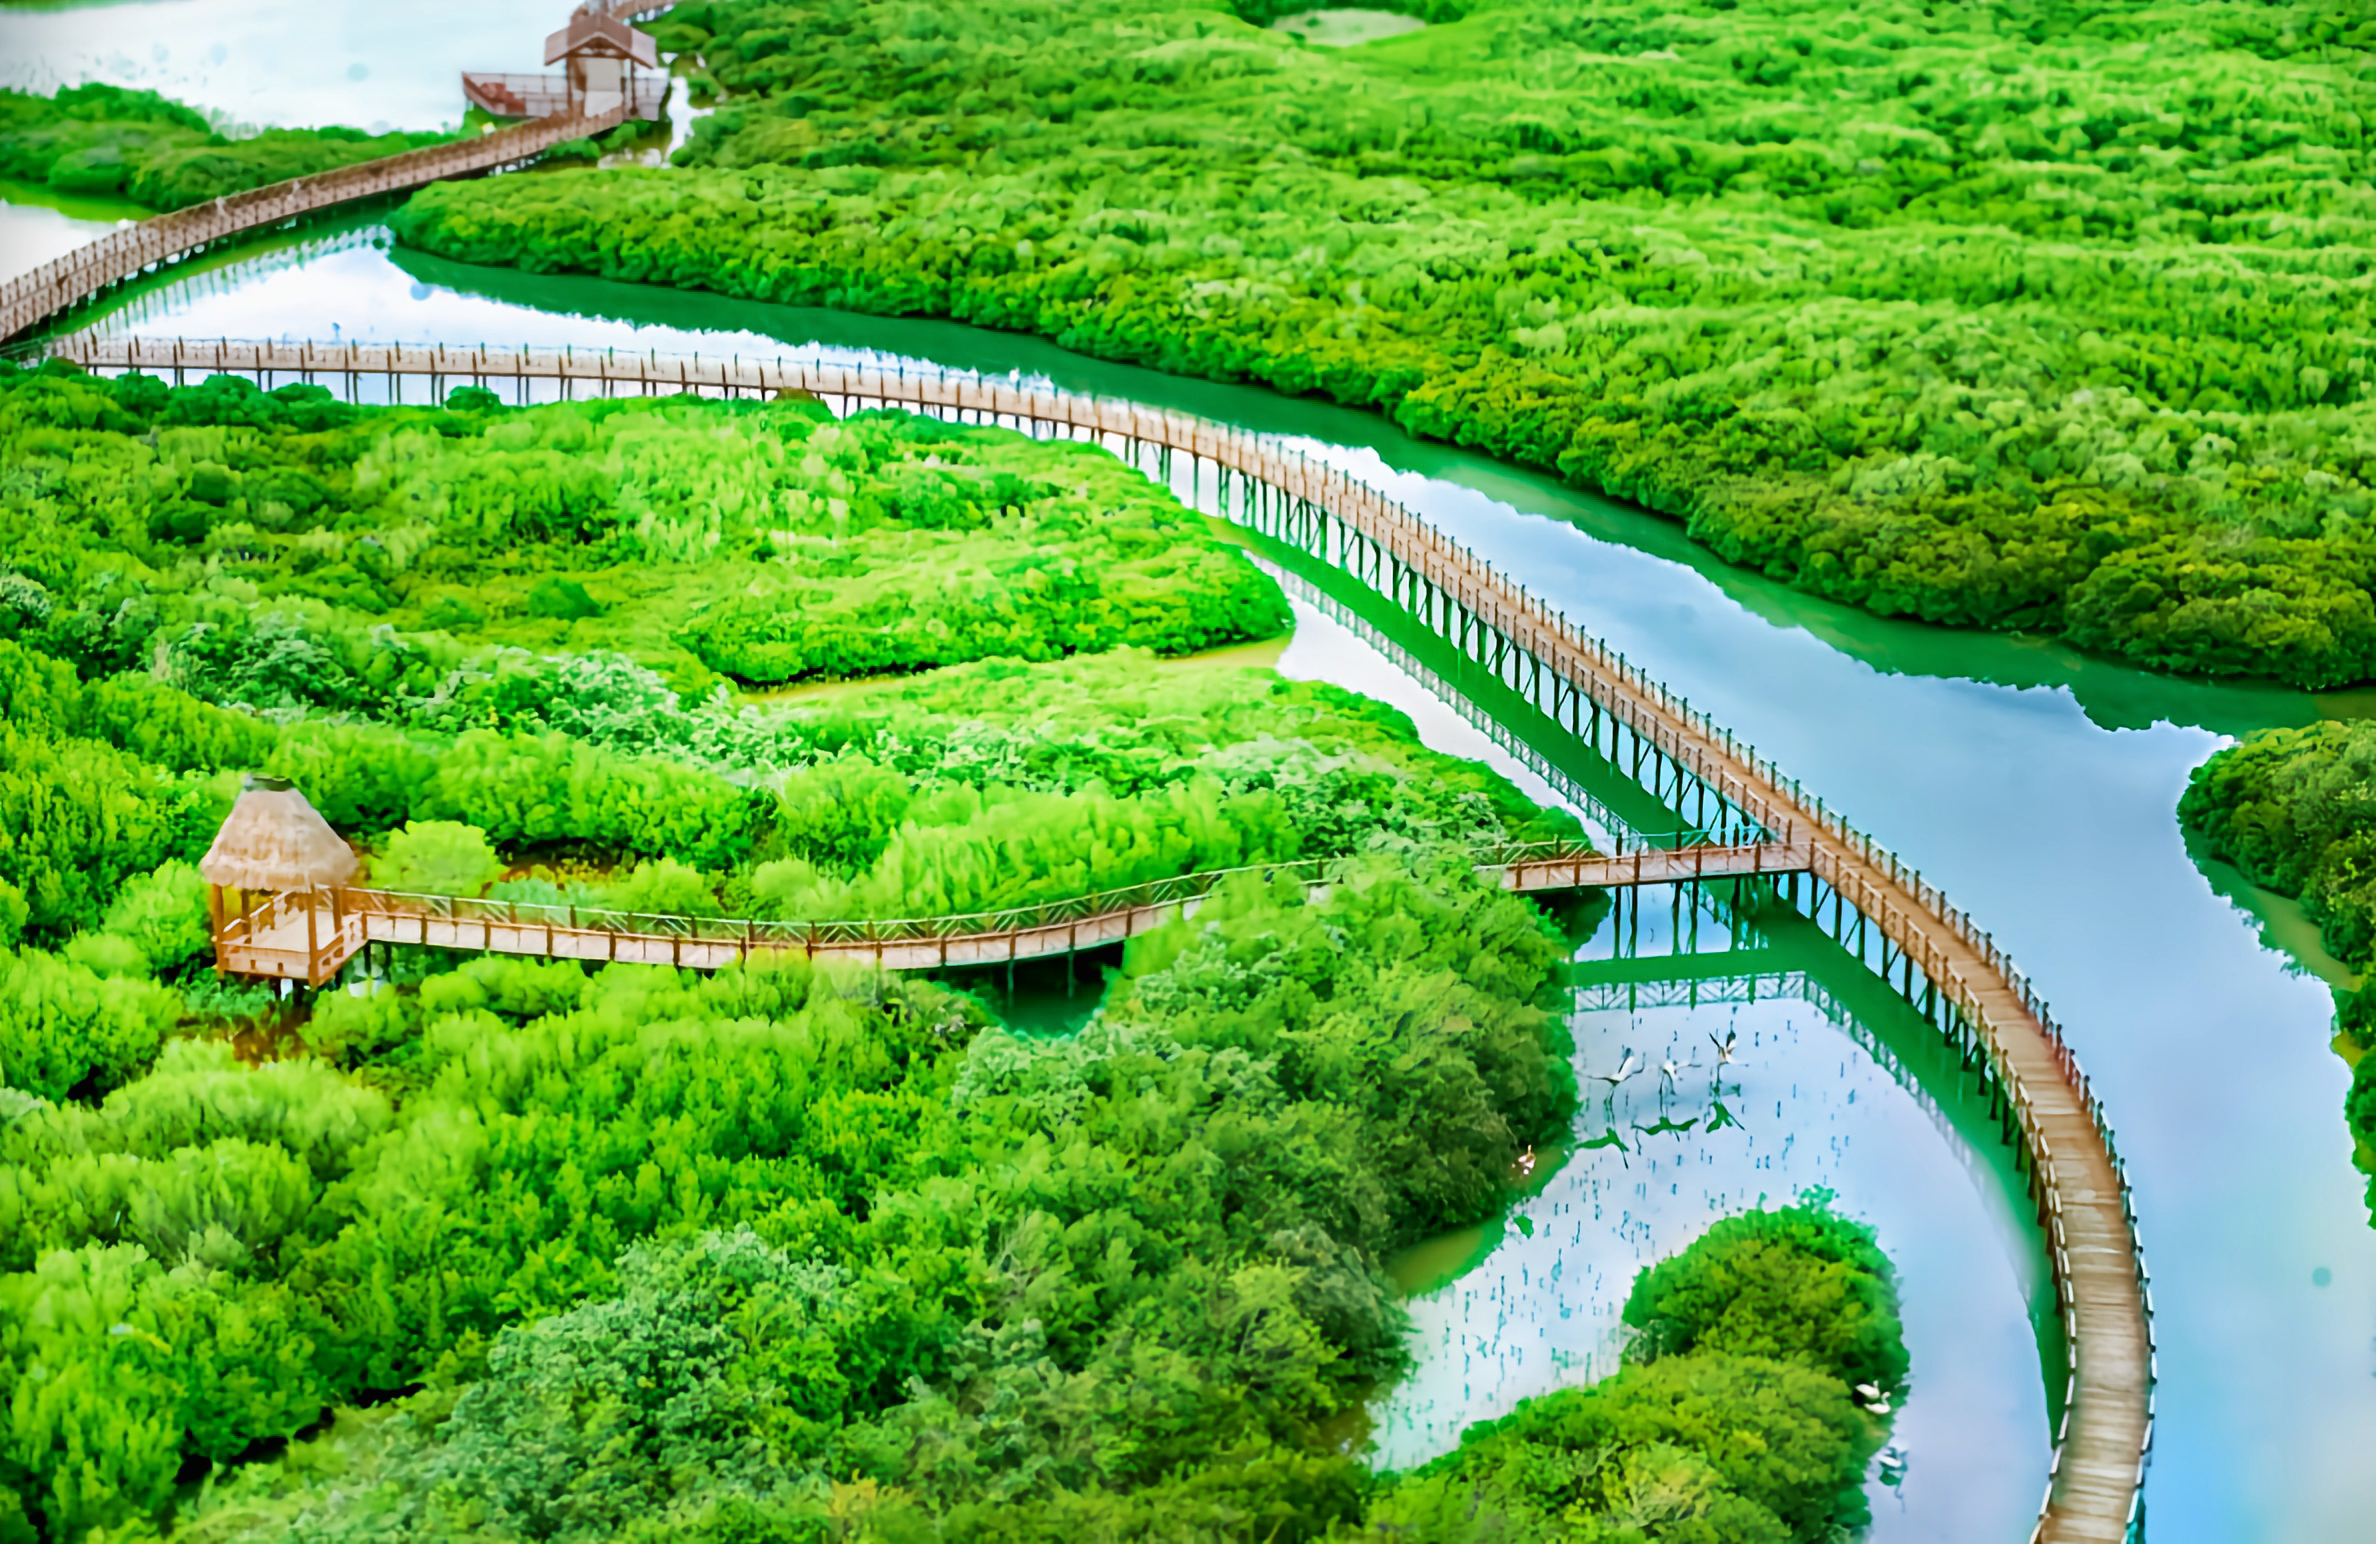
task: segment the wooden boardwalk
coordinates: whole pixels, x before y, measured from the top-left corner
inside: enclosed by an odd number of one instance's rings
[[[270,185],[145,220],[112,233],[0,285],[0,341],[17,336],[124,281],[220,241],[351,202],[411,190],[437,181],[480,174],[525,162],[561,143],[606,132],[626,121],[628,108],[592,117],[550,117],[419,150],[368,161]]]
[[[52,352],[96,370],[245,373],[263,379],[429,379],[432,385],[551,381],[562,394],[695,393],[723,396],[810,392],[842,410],[895,406],[955,419],[1187,458],[1190,476],[1234,474],[1297,508],[1325,512],[1333,559],[1381,589],[1389,568],[1416,575],[1588,699],[1795,852],[1975,1029],[2014,1107],[2049,1253],[2073,1371],[2035,1541],[2121,1541],[2136,1523],[2152,1433],[2153,1348],[2148,1290],[2128,1192],[2100,1102],[2042,1002],[1993,941],[1931,886],[1722,729],[1411,512],[1331,467],[1282,451],[1258,435],[1176,413],[974,376],[843,367],[793,361],[588,351],[79,338],[59,340]]]
[[[229,974],[323,982],[370,942],[565,959],[718,969],[756,955],[795,953],[907,970],[1008,964],[1065,955],[1125,941],[1195,912],[1216,887],[1237,873],[1296,878],[1315,890],[1325,887],[1326,862],[1197,873],[1036,906],[920,919],[811,922],[718,919],[420,895],[356,888],[340,890],[335,912],[326,895],[314,900],[310,917],[302,895],[275,896],[248,921],[234,921],[220,944],[218,962]],[[1634,845],[1614,854],[1563,848],[1521,849],[1478,867],[1479,875],[1502,889],[1528,893],[1757,877],[1809,871],[1809,851],[1774,843],[1744,846],[1701,844],[1670,848]]]

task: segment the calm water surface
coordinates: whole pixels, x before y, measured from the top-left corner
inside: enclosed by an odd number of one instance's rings
[[[123,223],[145,217],[149,211],[120,202],[52,195],[48,189],[0,180],[0,280],[10,279],[105,235]]]
[[[464,112],[459,71],[534,72],[542,69],[542,39],[564,21],[570,6],[557,0],[305,0],[128,0],[96,7],[11,4],[0,8],[0,85],[43,91],[90,81],[154,90],[234,124],[260,127],[346,124],[379,132],[459,125]]]
[[[2159,1318],[2161,1386],[2149,1515],[2155,1540],[2355,1540],[2376,1527],[2376,1252],[2339,1112],[2347,1074],[2328,1046],[2328,972],[2291,910],[2188,858],[2171,813],[2187,775],[2222,739],[2255,726],[2363,711],[2363,699],[2160,680],[2031,640],[1976,637],[1875,620],[1719,567],[1665,523],[1398,433],[1368,415],[1083,360],[1042,344],[938,324],[876,320],[474,270],[375,248],[360,223],[344,248],[318,227],[304,254],[221,261],[130,298],[105,325],[156,335],[343,337],[929,360],[1184,408],[1297,439],[1411,503],[1733,727],[1930,875],[1993,930],[2049,996],[2105,1096],[2136,1185]],[[1879,1537],[2006,1540],[2022,1536],[2043,1479],[2045,1413],[2024,1293],[2033,1264],[1985,1147],[1957,1132],[1951,1089],[1891,1050],[1887,1012],[1781,974],[1726,983],[1718,960],[1698,1007],[1588,993],[1575,1024],[1583,1068],[1613,1066],[1621,1050],[1708,1054],[1706,1034],[1737,1033],[1738,1125],[1706,1130],[1715,1094],[1703,1072],[1629,1083],[1616,1102],[1589,1102],[1576,1135],[1626,1141],[1569,1156],[1499,1230],[1445,1246],[1463,1273],[1415,1302],[1422,1369],[1377,1412],[1390,1460],[1435,1450],[1459,1424],[1528,1392],[1605,1371],[1614,1312],[1637,1264],[1676,1248],[1717,1212],[1820,1183],[1877,1226],[1904,1273],[1916,1386],[1897,1429],[1913,1460],[1903,1491],[1877,1503]],[[277,8],[188,0],[71,14],[0,12],[0,61],[31,81],[93,74],[180,91],[255,121],[450,122],[454,68],[514,66],[550,23],[543,9],[477,6],[425,31],[357,5],[306,9],[345,41],[316,60],[367,72],[343,94],[261,65]],[[1406,699],[1432,739],[1482,755],[1484,741],[1352,635],[1310,614],[1282,666]],[[91,18],[159,17],[164,53],[92,44]],[[210,63],[191,18],[251,15],[258,41]],[[1607,930],[1585,947],[1587,972],[1616,948]],[[394,60],[450,52],[434,71]]]

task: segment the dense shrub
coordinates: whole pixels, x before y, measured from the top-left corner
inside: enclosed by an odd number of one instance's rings
[[[367,134],[351,128],[271,129],[236,139],[218,131],[200,113],[150,92],[91,83],[62,88],[51,97],[0,89],[0,177],[49,186],[61,193],[119,197],[165,212],[266,185],[439,143],[450,137],[442,132]]]
[[[1707,1350],[1802,1363],[1827,1369],[1847,1383],[1895,1391],[1908,1375],[1891,1267],[1867,1230],[1820,1207],[1803,1206],[1783,1211],[1758,1211],[1720,1220],[1684,1255],[1644,1270],[1625,1305],[1624,1320],[1638,1335],[1628,1350],[1641,1360]]]
[[[2194,772],[2178,806],[2182,826],[2202,842],[2209,855],[2234,864],[2256,883],[2301,898],[2329,950],[2357,968],[2376,957],[2376,805],[2376,723],[2330,720],[2305,727],[2263,729],[2217,754]]]
[[[417,194],[394,221],[403,241],[455,258],[1035,332],[1088,353],[1383,408],[1405,427],[1541,468],[1676,517],[1726,558],[1870,610],[1963,626],[2039,628],[2146,665],[2333,685],[2376,675],[2376,531],[2371,531],[2368,116],[2376,106],[2368,24],[2312,0],[2010,0],[1988,6],[1776,0],[1512,0],[1414,8],[1444,25],[1344,52],[1245,27],[1198,0],[902,5],[880,0],[745,0],[676,7],[668,30],[731,93],[669,170],[587,170],[511,185],[448,183]]]
[[[371,880],[382,888],[411,893],[464,896],[478,896],[503,873],[503,865],[481,829],[451,820],[410,821],[389,835],[385,851],[372,865]]]
[[[78,1092],[103,1092],[143,1069],[180,1013],[180,1001],[173,993],[136,976],[105,975],[86,965],[31,949],[0,952],[0,1085],[56,1100]]]
[[[1810,1204],[1725,1218],[1683,1252],[1643,1270],[1626,1305],[1625,1321],[1637,1330],[1623,1372],[1598,1384],[1524,1401],[1508,1416],[1469,1428],[1456,1451],[1422,1468],[1383,1504],[1383,1519],[1406,1527],[1454,1524],[1453,1537],[1560,1537],[1579,1515],[1649,1530],[1646,1536],[1718,1544],[1823,1540],[1853,1533],[1869,1521],[1861,1479],[1883,1428],[1860,1408],[1853,1386],[1870,1381],[1896,1389],[1907,1370],[1892,1271],[1866,1229],[1833,1215],[1818,1196]]]
[[[2376,725],[2361,721],[2325,721],[2302,727],[2263,729],[2216,753],[2193,773],[2178,806],[2181,825],[2208,856],[2234,864],[2252,882],[2300,899],[2326,948],[2363,979],[2376,975]],[[2369,1206],[2376,1221],[2376,1054],[2376,981],[2364,980],[2357,992],[2338,994],[2340,1037],[2357,1063],[2345,1110],[2360,1165],[2370,1173]]]
[[[24,480],[0,506],[0,578],[21,603],[0,612],[0,628],[95,677],[151,669],[205,702],[276,714],[317,708],[452,729],[503,725],[538,673],[534,654],[609,648],[698,687],[726,674],[754,684],[921,669],[995,656],[1043,660],[1129,645],[1178,654],[1283,632],[1289,615],[1275,587],[1175,501],[1098,449],[880,412],[834,423],[816,403],[600,402],[515,411],[347,408],[304,386],[266,394],[234,377],[171,391],[138,376],[103,384],[38,371],[0,375],[0,449]],[[226,759],[238,735],[232,715],[200,716],[143,730],[153,760]],[[111,724],[139,725],[151,686],[121,685],[91,713]],[[231,601],[225,584],[250,587],[260,605]]]
[[[138,949],[145,968],[168,973],[211,951],[212,941],[204,881],[193,864],[176,860],[125,884],[100,920],[103,932],[124,938]]]
[[[604,1538],[646,1513],[753,1494],[799,1500],[856,1471],[936,1512],[1174,1483],[1213,1453],[1279,1452],[1277,1479],[1317,1478],[1348,1507],[1359,1489],[1347,1459],[1326,1453],[1325,1423],[1403,1359],[1379,1251],[1493,1206],[1522,1147],[1563,1128],[1572,1100],[1555,1019],[1538,1008],[1559,951],[1527,907],[1454,869],[1438,880],[1380,871],[1315,902],[1249,885],[1133,958],[1127,1003],[1080,1040],[1043,1042],[984,1027],[965,1001],[920,984],[813,974],[798,957],[699,977],[495,959],[323,1009],[323,1039],[358,1061],[409,1044],[418,1078],[398,1109],[309,1061],[243,1074],[189,1046],[99,1107],[52,1110],[0,1131],[0,1220],[19,1219],[0,1295],[0,1367],[19,1389],[42,1368],[113,1368],[116,1321],[142,1336],[137,1385],[16,1410],[3,1472],[53,1534],[156,1512],[184,1458],[291,1431],[334,1401],[444,1373],[466,1385],[446,1417],[389,1430],[362,1493],[312,1491],[308,1465],[268,1471],[254,1485],[312,1506],[309,1536],[450,1536],[476,1528]],[[114,1291],[101,1317],[37,1318],[29,1295]],[[136,1424],[96,1470],[63,1455]],[[295,1514],[264,1505],[248,1526],[277,1537]],[[199,1308],[172,1295],[178,1271],[205,1288]]]

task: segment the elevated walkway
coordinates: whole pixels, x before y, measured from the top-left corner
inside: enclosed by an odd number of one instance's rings
[[[2150,1303],[2129,1193],[2101,1102],[2041,999],[1991,939],[1931,885],[1722,728],[1418,516],[1346,474],[1246,431],[1167,411],[979,377],[771,361],[548,350],[70,338],[52,351],[91,368],[253,373],[262,378],[428,377],[432,385],[550,379],[567,391],[759,395],[807,391],[843,411],[886,406],[1108,445],[1140,465],[1150,451],[1168,481],[1184,468],[1192,492],[1211,492],[1222,516],[1385,593],[1557,724],[1602,735],[1662,781],[1802,856],[1812,904],[1853,918],[1858,952],[1877,938],[1884,972],[1920,979],[1942,1032],[1971,1042],[2006,1093],[2047,1243],[2072,1367],[2049,1483],[2032,1541],[2124,1541],[2139,1524],[2143,1474],[2152,1444],[2153,1347]]]
[[[857,961],[896,971],[1017,963],[1124,942],[1196,911],[1215,887],[1245,873],[1324,888],[1326,861],[1194,873],[1053,902],[976,914],[911,919],[832,921],[736,920],[421,895],[352,887],[314,897],[280,894],[226,930],[218,942],[218,967],[228,974],[322,984],[371,942],[563,959],[718,969],[758,954],[787,953]],[[1804,873],[1810,855],[1801,847],[1697,844],[1669,849],[1639,846],[1615,855],[1558,847],[1521,849],[1477,867],[1479,876],[1505,890],[1531,893]]]
[[[562,143],[610,131],[629,118],[628,107],[596,116],[546,118],[435,146],[278,183],[152,218],[118,230],[0,286],[0,339],[15,337],[128,279],[232,237],[275,226],[340,205],[418,188],[436,181],[481,174],[528,161]]]

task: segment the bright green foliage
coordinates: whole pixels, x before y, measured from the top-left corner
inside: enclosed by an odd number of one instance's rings
[[[367,840],[409,821],[476,825],[504,854],[617,867],[663,858],[701,871],[717,905],[752,905],[733,877],[770,858],[801,856],[841,885],[852,857],[881,857],[917,780],[877,775],[885,802],[842,804],[818,741],[711,702],[689,710],[664,678],[603,646],[610,643],[691,681],[716,683],[700,656],[789,648],[809,662],[749,668],[763,676],[909,668],[999,652],[1048,661],[1121,643],[1184,651],[1278,631],[1287,615],[1276,588],[1177,504],[1099,451],[885,414],[832,423],[816,404],[616,403],[523,412],[349,409],[306,387],[265,394],[229,378],[178,391],[137,376],[104,384],[41,371],[0,377],[0,440],[23,475],[0,495],[9,604],[0,621],[0,735],[12,736],[0,782],[0,880],[23,894],[36,937],[95,925],[122,879],[201,852],[234,792],[226,771],[259,766],[297,781],[336,828]],[[1146,854],[1147,824],[1172,812],[1160,799],[1080,850],[1031,894],[1173,873],[1203,846]],[[984,856],[958,837],[924,839],[893,875],[845,902],[898,912],[1005,880],[931,880],[917,870]],[[976,560],[1021,578],[979,590],[996,616],[973,627],[942,590]],[[936,805],[941,824],[959,826],[1009,793],[995,788]],[[836,611],[863,591],[897,618]],[[863,852],[821,831],[864,821]],[[491,873],[435,881],[474,891]]]
[[[448,730],[505,724],[554,667],[523,651],[621,652],[693,686],[728,675],[756,684],[927,668],[991,656],[1048,659],[1130,645],[1179,654],[1283,632],[1288,614],[1276,588],[1175,501],[1098,449],[884,413],[834,423],[817,403],[595,402],[509,412],[350,408],[302,385],[267,395],[232,377],[172,391],[142,376],[107,383],[0,371],[0,452],[21,475],[0,498],[0,581],[18,601],[0,610],[0,629],[94,677],[151,668],[203,701],[266,710],[327,709]]]
[[[235,789],[230,778],[175,777],[97,740],[37,737],[0,721],[0,878],[25,898],[31,925],[49,929],[97,923],[120,883],[172,859],[198,856],[228,811]]]
[[[85,686],[65,664],[0,638],[0,880],[22,898],[28,923],[45,931],[98,924],[120,884],[165,862],[199,855],[228,808],[236,786],[217,770],[253,763],[273,743],[270,729],[142,678],[122,678]]]
[[[349,1068],[367,1061],[388,1061],[399,1048],[417,1037],[422,1019],[418,999],[392,990],[375,990],[359,995],[344,991],[327,994],[319,999],[305,1029],[306,1044],[316,1055]]]
[[[101,920],[102,931],[125,938],[137,947],[149,972],[171,972],[212,949],[205,884],[194,864],[176,860],[123,886]]]
[[[1398,866],[1349,874],[1322,904],[1248,884],[1215,901],[1194,926],[1142,940],[1116,1008],[1077,1041],[1038,1041],[983,1027],[962,998],[878,977],[815,977],[797,956],[702,978],[643,968],[477,960],[408,992],[326,1000],[318,1033],[358,1062],[406,1044],[418,1075],[399,1110],[310,1060],[243,1073],[191,1046],[99,1108],[44,1112],[0,1134],[0,1215],[17,1249],[0,1284],[0,1337],[41,1335],[46,1366],[112,1367],[106,1326],[18,1326],[6,1292],[46,1272],[205,1273],[210,1313],[279,1327],[283,1378],[186,1414],[228,1375],[169,1336],[112,1415],[62,1394],[44,1421],[150,1421],[152,1435],[110,1459],[115,1511],[46,1448],[17,1473],[48,1527],[154,1509],[183,1454],[287,1430],[295,1409],[439,1375],[465,1384],[444,1422],[391,1429],[359,1490],[310,1491],[303,1466],[260,1474],[245,1497],[258,1537],[286,1531],[277,1491],[315,1507],[310,1537],[611,1536],[640,1517],[759,1496],[808,1507],[854,1472],[950,1519],[968,1507],[1054,1507],[1171,1484],[1215,1454],[1254,1458],[1267,1486],[1315,1485],[1293,1508],[1350,1518],[1359,1486],[1325,1424],[1401,1363],[1400,1318],[1374,1262],[1386,1247],[1491,1209],[1521,1148],[1561,1128],[1572,1103],[1555,1019],[1537,1007],[1560,949],[1527,907],[1458,871],[1416,880]]]
[[[662,858],[637,865],[631,872],[604,888],[603,901],[607,906],[624,911],[653,914],[719,916],[720,906],[711,881],[696,869],[674,859]]]
[[[2218,752],[2194,771],[2179,804],[2180,823],[2211,857],[2232,863],[2253,882],[2300,899],[2327,949],[2364,978],[2376,972],[2376,724],[2347,720],[2261,730]],[[2369,1206],[2376,1221],[2376,1055],[2376,982],[2339,997],[2341,1031],[2357,1061],[2345,1111],[2361,1167],[2370,1174]]]
[[[1123,1030],[1162,1035],[1213,1055],[1249,1057],[1295,1097],[1323,1102],[1342,1124],[1279,1137],[1264,1161],[1292,1174],[1296,1213],[1267,1218],[1251,1196],[1238,1226],[1265,1230],[1314,1223],[1379,1254],[1446,1230],[1490,1204],[1522,1152],[1546,1131],[1563,1129],[1575,1103],[1573,1083],[1561,1035],[1536,1007],[1560,945],[1527,910],[1448,876],[1433,886],[1413,882],[1394,863],[1350,870],[1317,906],[1291,906],[1250,880],[1236,881],[1209,900],[1194,920],[1134,942],[1105,1018]]]
[[[0,178],[48,185],[62,193],[121,197],[157,210],[174,210],[261,186],[443,142],[451,137],[443,132],[368,134],[351,128],[267,129],[248,137],[228,138],[194,110],[151,93],[92,83],[67,87],[48,97],[0,89]]]
[[[1816,1205],[1778,1211],[1757,1211],[1719,1220],[1688,1252],[1643,1271],[1624,1309],[1624,1322],[1638,1333],[1628,1351],[1643,1361],[1704,1350],[1803,1363],[1831,1371],[1851,1385],[1867,1384],[1892,1393],[1904,1383],[1907,1371],[1892,1268],[1866,1228]]]
[[[55,1100],[87,1087],[102,1091],[125,1080],[146,1064],[180,1013],[179,1000],[173,993],[137,976],[102,974],[88,966],[33,949],[0,952],[0,1084]]]
[[[1475,1538],[1609,1540],[1650,1537],[1700,1544],[1816,1544],[1854,1531],[1867,1519],[1861,1477],[1881,1438],[1839,1379],[1805,1366],[1752,1357],[1700,1354],[1631,1366],[1599,1384],[1528,1401],[1507,1417],[1468,1429],[1457,1452],[1419,1472],[1380,1508],[1386,1523],[1462,1518]]]
[[[962,785],[932,799],[893,835],[865,874],[853,882],[837,882],[798,859],[764,868],[754,875],[753,890],[780,915],[792,918],[961,915],[1062,898],[1191,872],[1230,868],[1292,856],[1296,837],[1275,800],[1259,793],[1228,797],[1214,781],[1177,783],[1125,801],[1095,784],[1071,794],[995,790],[989,799]]]
[[[68,940],[61,954],[69,963],[87,967],[103,978],[146,976],[151,973],[148,958],[139,944],[124,936],[104,931],[81,933]]]
[[[1508,1416],[1469,1428],[1456,1451],[1408,1476],[1377,1508],[1372,1522],[1420,1527],[1428,1537],[1610,1540],[1647,1537],[1710,1544],[1809,1544],[1853,1533],[1868,1520],[1861,1479],[1883,1430],[1852,1398],[1852,1384],[1876,1380],[1892,1390],[1902,1384],[1907,1367],[1890,1267],[1865,1229],[1830,1212],[1815,1203],[1723,1219],[1684,1252],[1643,1270],[1624,1314],[1638,1332],[1623,1372],[1596,1385],[1527,1400]]]
[[[993,662],[865,688],[784,712],[763,754],[806,761],[783,781],[775,838],[790,856],[757,869],[750,886],[762,910],[793,917],[930,915],[1024,904],[1201,869],[1436,845],[1578,838],[1573,822],[1534,807],[1504,780],[1471,763],[1425,751],[1399,712],[1339,689],[1243,668],[1155,668],[1144,658],[1124,654],[1029,668]],[[696,723],[657,732],[716,742],[722,731]]]
[[[1490,0],[1425,8],[1442,26],[1349,50],[1323,50],[1228,19],[1202,0],[968,0],[922,8],[880,0],[746,0],[676,7],[668,29],[730,93],[669,170],[576,171],[519,185],[448,183],[417,194],[395,220],[402,240],[459,259],[694,287],[769,301],[960,318],[1113,358],[1381,407],[1410,429],[1486,450],[1674,515],[1726,558],[1873,611],[1955,624],[2040,629],[2144,664],[2333,684],[2376,675],[2376,528],[2370,527],[2369,119],[2376,106],[2369,23],[2323,0],[2005,0],[1991,6],[1789,0]]]
[[[506,848],[575,842],[603,851],[650,855],[671,854],[704,868],[729,869],[749,857],[765,817],[765,802],[744,785],[663,759],[627,757],[558,733],[508,736],[473,729],[444,748],[429,786],[414,790],[412,808],[441,820],[468,819]]]
[[[2215,857],[2234,864],[2255,882],[2302,899],[2330,951],[2358,967],[2376,955],[2376,723],[2328,720],[2298,729],[2264,729],[2219,752],[2194,772],[2178,807],[2181,823]]]
[[[373,862],[371,877],[376,886],[406,893],[469,896],[480,895],[505,869],[482,829],[452,820],[409,821],[401,830],[390,833],[385,854]]]

